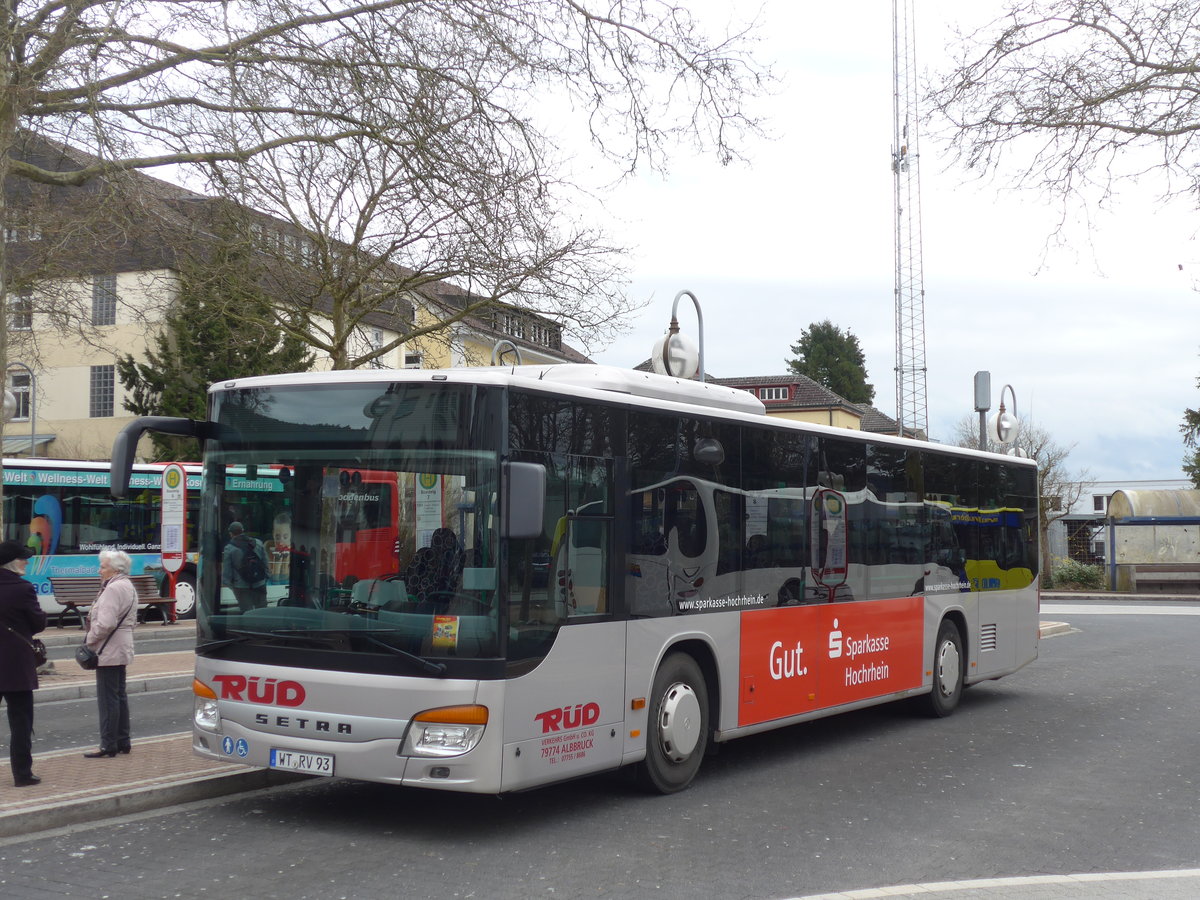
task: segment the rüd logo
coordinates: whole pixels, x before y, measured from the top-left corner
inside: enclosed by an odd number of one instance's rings
[[[292,707],[298,707],[303,704],[306,694],[304,687],[296,681],[278,681],[272,678],[249,677],[238,675],[217,675],[212,678],[221,686],[221,699]]]
[[[598,721],[600,714],[600,706],[593,701],[585,705],[578,704],[550,710],[534,715],[535,719],[541,722],[544,734],[559,731],[564,728],[571,729],[592,725]]]

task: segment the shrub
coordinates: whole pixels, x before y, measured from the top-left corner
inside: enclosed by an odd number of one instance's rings
[[[1091,565],[1068,559],[1066,560],[1056,560],[1052,569],[1049,587],[1060,590],[1101,590],[1105,588],[1105,577],[1103,568],[1098,565]]]

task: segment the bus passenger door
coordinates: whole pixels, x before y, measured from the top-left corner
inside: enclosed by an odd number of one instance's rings
[[[556,541],[551,552],[556,594],[560,618],[609,613],[608,596],[609,524],[601,503],[597,502],[581,507],[561,521],[561,536],[556,533]]]
[[[554,622],[522,625],[519,620],[509,632],[509,658],[542,656],[526,673],[506,681],[504,688],[504,758],[501,790],[517,789],[617,767],[621,761],[626,710],[623,673],[626,648],[626,623],[611,620],[613,601],[609,588],[612,571],[613,514],[610,461],[572,456],[566,466],[549,466],[548,503],[562,502],[550,519],[550,595],[554,601]],[[534,644],[532,635],[538,632],[549,635],[543,643]],[[512,610],[534,606],[513,599]],[[553,479],[558,471],[566,475],[557,484]],[[521,591],[532,578],[522,578]]]

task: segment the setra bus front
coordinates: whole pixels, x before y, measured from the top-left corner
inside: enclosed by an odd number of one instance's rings
[[[506,670],[500,582],[504,539],[542,532],[541,467],[500,460],[501,390],[479,384],[407,383],[333,375],[264,377],[212,388],[209,422],[167,425],[204,438],[193,745],[197,754],[220,761],[304,773],[483,792],[501,791],[503,688]],[[346,552],[346,535],[387,528],[387,554]],[[241,488],[261,470],[271,472],[272,490],[233,490],[232,472]],[[243,564],[248,553],[270,557],[265,580]],[[387,523],[366,519],[386,511]]]

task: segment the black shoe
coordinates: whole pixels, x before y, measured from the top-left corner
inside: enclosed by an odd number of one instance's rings
[[[96,750],[98,751],[87,752],[82,754],[84,758],[89,758],[93,759],[98,758],[112,758],[117,755],[117,751]]]
[[[14,778],[14,783],[15,787],[35,786],[41,783],[42,778],[31,774],[27,776],[19,778]]]
[[[123,748],[118,748],[118,754],[131,754],[131,747],[125,747]]]

